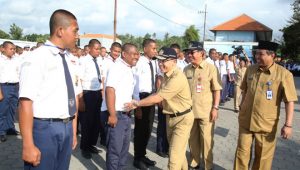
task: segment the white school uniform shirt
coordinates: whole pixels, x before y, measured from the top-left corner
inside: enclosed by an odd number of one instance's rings
[[[63,119],[69,117],[68,96],[67,88],[62,60],[62,58],[59,54],[60,50],[53,45],[50,41],[46,41],[45,46],[42,46],[35,50],[26,58],[21,67],[20,77],[20,81],[19,98],[27,98],[33,101],[33,116],[39,118],[58,118]],[[80,84],[76,88],[77,85],[75,80],[76,74],[76,68],[70,60],[70,53],[65,52],[65,56],[73,84],[75,96],[82,92]]]
[[[104,79],[104,94],[101,107],[101,111],[106,111],[107,109],[106,105],[105,92],[105,86],[109,70],[113,67],[114,67],[115,64],[120,61],[120,58],[118,58],[114,61],[111,56],[107,56],[109,57],[104,58],[103,67],[104,65],[103,69]]]
[[[149,63],[151,62],[153,67],[154,88],[155,88],[155,83],[156,67],[155,63],[156,64],[153,60],[149,60],[147,57],[143,56],[141,56],[137,63],[135,67],[133,67],[136,84],[134,91],[134,99],[139,100],[139,93],[145,92],[147,93],[151,93],[152,91],[152,82],[151,71]]]
[[[177,67],[179,67],[183,72],[184,68],[189,64],[184,60],[186,59],[177,59]]]
[[[228,75],[228,72],[227,72],[229,69],[228,61],[226,64],[225,60],[221,60],[220,63],[220,69],[221,79],[223,75]]]
[[[220,61],[218,60],[214,61],[211,57],[208,57],[204,60],[207,62],[215,66],[215,68],[216,66],[218,71],[220,74]]]
[[[65,57],[70,61],[70,68],[68,69],[73,69],[71,70],[75,73],[71,75],[73,76],[72,78],[74,81],[74,86],[75,94],[79,94],[82,93],[83,89],[82,91],[82,86],[80,78],[80,61],[79,63],[80,58],[77,57],[70,53]]]
[[[230,74],[235,74],[235,72],[234,65],[232,61],[228,61],[228,67]]]
[[[99,79],[96,68],[95,63],[93,60],[94,58],[89,54],[84,57],[85,58],[80,59],[80,78],[82,82],[82,86],[83,90],[96,91],[102,89],[102,86],[100,82],[99,83]],[[102,79],[101,75],[102,65],[101,61],[102,62],[100,57],[97,57],[96,59],[96,63],[97,63],[100,70],[100,78]]]
[[[21,62],[20,58],[16,56],[12,56],[11,58],[8,57],[3,54],[0,54],[0,83],[18,83],[19,81],[20,66]]]
[[[129,65],[122,59],[117,60],[114,65],[109,69],[108,74],[106,79],[105,88],[110,87],[114,88],[115,92],[116,99],[115,100],[115,107],[116,111],[126,111],[124,108],[124,104],[127,103],[131,102],[132,99],[135,82],[133,71],[130,65]],[[103,110],[101,108],[102,112],[107,110],[107,106],[105,101],[103,100],[102,106]]]

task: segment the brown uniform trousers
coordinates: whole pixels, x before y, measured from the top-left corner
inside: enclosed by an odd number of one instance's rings
[[[239,110],[239,106],[241,98],[240,99],[242,92],[240,88],[241,84],[241,83],[245,74],[247,68],[245,67],[241,68],[237,68],[236,71],[236,76],[237,78],[235,84],[234,99],[234,108],[235,110]]]
[[[253,167],[252,169],[267,170],[271,170],[276,143],[276,134],[280,111],[280,104],[282,100],[285,102],[298,101],[292,74],[287,70],[279,65],[274,63],[266,72],[262,70],[256,65],[248,67],[244,78],[241,85],[241,88],[244,92],[245,96],[239,115],[239,135],[235,158],[234,169],[239,170],[248,170],[251,149],[253,138],[255,143],[255,155]],[[267,100],[267,91],[272,91],[272,97]]]

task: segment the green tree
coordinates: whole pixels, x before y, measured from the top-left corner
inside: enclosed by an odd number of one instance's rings
[[[195,25],[191,25],[190,27],[185,30],[183,38],[184,42],[184,48],[187,47],[190,41],[199,41],[200,37],[199,34],[199,30],[195,28]]]
[[[284,42],[283,42],[281,51],[283,55],[284,55],[291,59],[300,61],[300,0],[295,0],[292,6],[294,13],[289,22],[290,24],[282,29],[281,31],[283,32],[283,38]]]
[[[146,33],[144,37],[144,39],[150,39],[151,37],[152,36],[148,33]]]
[[[4,31],[0,29],[0,38],[3,39],[9,39],[10,38],[9,34],[8,34]]]
[[[293,4],[292,5],[292,6],[294,13],[291,19],[290,18],[290,23],[295,24],[295,23],[299,23],[300,21],[300,0],[295,0]]]
[[[168,41],[169,37],[169,33],[167,31],[164,36],[164,41]]]
[[[23,35],[23,29],[18,26],[14,23],[11,25],[10,26],[10,31],[9,33],[12,39],[15,40],[21,40]]]
[[[155,39],[156,39],[156,33],[155,32],[152,34],[152,38]]]
[[[22,40],[34,42],[44,42],[49,38],[49,34],[43,34],[45,35],[41,34],[27,34],[29,35],[25,35],[22,39]]]

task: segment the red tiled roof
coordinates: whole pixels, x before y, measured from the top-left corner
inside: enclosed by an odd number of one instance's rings
[[[80,38],[100,38],[113,39],[113,35],[101,34],[88,34],[90,33],[86,34],[80,35]]]
[[[219,25],[212,28],[211,31],[215,32],[216,31],[272,31],[272,29],[257,21],[245,14],[243,14],[239,16],[224,23]]]

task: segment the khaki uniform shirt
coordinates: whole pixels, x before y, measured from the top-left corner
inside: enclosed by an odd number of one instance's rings
[[[297,96],[293,76],[290,72],[278,64],[275,63],[266,71],[261,70],[257,65],[250,66],[247,70],[245,76],[241,85],[241,89],[245,92],[245,98],[242,104],[239,116],[239,124],[244,128],[254,132],[267,132],[276,131],[279,118],[280,108],[280,104],[282,100],[285,102],[297,101]],[[267,93],[268,89],[272,91],[272,99],[268,100],[267,97]]]
[[[241,86],[242,81],[247,69],[247,67],[242,67],[244,68],[238,67],[236,70],[236,76],[237,78],[235,83],[237,86]]]
[[[164,75],[161,86],[158,90],[158,95],[159,95],[164,99],[162,103],[163,107],[163,113],[166,114],[174,114],[180,112],[186,111],[186,110],[191,108],[192,104],[192,101],[189,86],[186,78],[182,72],[179,68],[176,67]]]
[[[208,63],[209,62],[202,61],[198,67],[194,67],[191,63],[184,69],[184,73],[186,76],[188,80],[193,101],[193,110],[195,119],[199,118],[200,119],[209,120],[210,114],[211,109],[213,104],[213,91],[217,91],[222,89],[220,78],[218,74],[217,68],[213,65]],[[200,84],[202,88],[201,92],[197,92],[196,88],[197,84]]]

